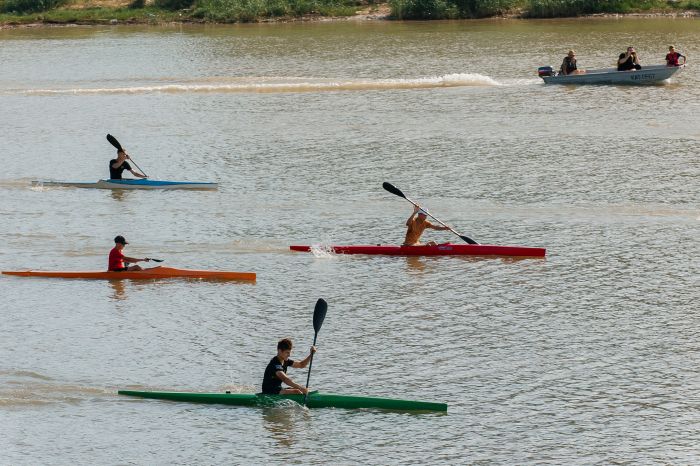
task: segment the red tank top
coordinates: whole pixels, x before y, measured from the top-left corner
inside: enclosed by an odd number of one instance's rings
[[[123,259],[125,257],[121,250],[117,249],[115,246],[109,253],[109,259],[108,270],[110,271],[122,269],[126,266],[125,265]]]

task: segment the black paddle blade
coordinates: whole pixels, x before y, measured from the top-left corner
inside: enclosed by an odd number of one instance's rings
[[[326,315],[327,309],[327,303],[324,299],[320,298],[317,302],[315,306],[313,318],[313,322],[314,330],[317,335],[322,325]]]
[[[406,196],[402,193],[403,192],[391,184],[387,182],[383,182],[383,188],[389,192],[396,195],[400,197],[406,198]]]
[[[159,263],[164,261],[165,260],[153,258],[148,258],[150,261],[159,262]]]
[[[106,138],[110,143],[112,145],[117,149],[122,151],[122,147],[115,137],[110,134],[107,134]]]
[[[461,235],[459,235],[462,240],[469,244],[479,244],[479,243],[472,239],[468,237]]]

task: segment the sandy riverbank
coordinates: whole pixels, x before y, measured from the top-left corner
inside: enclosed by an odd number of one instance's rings
[[[31,15],[19,16],[15,19],[8,15],[0,19],[0,29],[51,27],[69,27],[99,25],[150,25],[187,24],[218,24],[214,21],[200,20],[185,16],[181,13],[163,12],[162,17],[156,14],[136,15],[126,18],[119,19],[110,17],[110,10],[117,11],[126,9],[129,3],[122,0],[89,0],[84,2],[71,4],[59,9],[65,12],[77,12],[76,18],[69,18],[64,21],[56,20],[43,13]],[[261,18],[258,23],[269,23],[359,21],[392,21],[390,3],[378,3],[361,8],[352,15],[342,16],[326,16],[318,14],[289,17]],[[700,10],[673,10],[671,11],[650,11],[622,14],[604,13],[557,19],[563,19],[582,20],[596,18],[700,18]],[[538,18],[526,18],[517,13],[513,13],[481,19],[480,21],[488,20],[497,21],[507,19],[534,20],[542,20]],[[99,7],[103,17],[97,18],[81,18],[79,12],[85,12]],[[34,16],[35,20],[27,21],[28,16]]]

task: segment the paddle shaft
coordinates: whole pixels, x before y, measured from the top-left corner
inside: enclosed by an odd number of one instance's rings
[[[314,352],[313,354],[312,352],[311,357],[309,364],[309,368],[307,376],[306,387],[308,389],[310,381],[310,377],[313,361]],[[306,405],[307,395],[308,397],[308,392],[304,394],[303,406],[304,405]],[[314,340],[313,345],[315,347],[316,343],[318,332],[315,332]]]
[[[142,174],[147,178],[148,178],[148,176],[139,166],[131,157],[132,156],[128,156],[129,160],[131,160],[131,161]]]

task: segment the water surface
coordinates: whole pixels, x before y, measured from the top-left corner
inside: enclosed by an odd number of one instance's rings
[[[142,27],[75,27],[0,30],[0,116],[3,169],[0,178],[0,269],[102,270],[116,233],[130,240],[127,255],[163,257],[171,267],[257,271],[256,284],[187,281],[107,282],[1,278],[0,377],[0,448],[7,463],[155,464],[176,463],[502,463],[694,463],[698,461],[698,279],[700,94],[693,57],[700,56],[698,21],[677,19],[621,20],[594,20]],[[330,302],[310,383],[321,391],[448,402],[448,415],[304,409],[287,406],[267,410],[126,399],[115,395],[118,388],[254,392],[279,337],[290,336],[300,357],[313,340],[312,309],[319,296]],[[547,259],[338,257],[288,252],[289,244],[400,243],[411,205],[380,188],[388,180],[461,232],[484,243],[547,247]],[[545,87],[534,73],[539,65],[558,65],[569,48],[575,48],[583,68],[608,67],[627,45],[635,45],[644,63],[661,63],[670,42],[691,59],[672,84],[646,87]],[[103,137],[114,134],[152,178],[220,182],[219,192],[115,192],[29,186],[33,179],[92,181],[105,176],[113,150]],[[458,241],[447,232],[427,232],[425,240]],[[297,370],[289,374],[301,382],[307,373]]]

